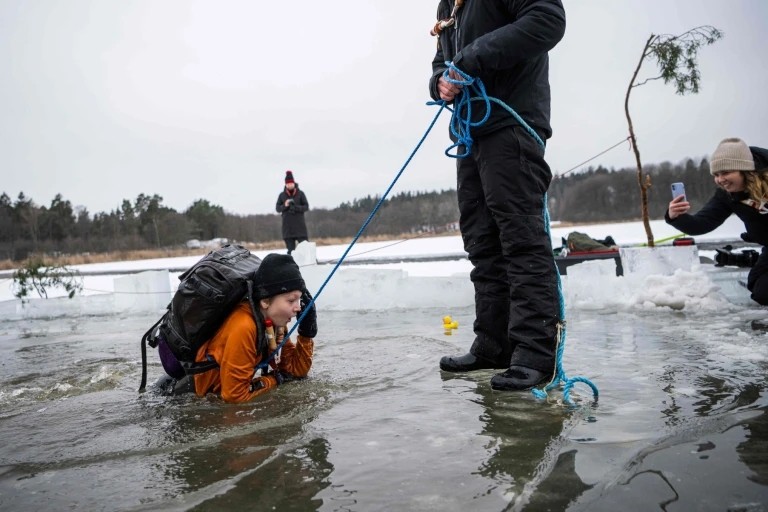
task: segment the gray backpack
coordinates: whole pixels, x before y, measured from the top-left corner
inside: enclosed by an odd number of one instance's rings
[[[146,345],[156,348],[161,341],[166,344],[187,375],[205,372],[218,366],[217,361],[195,362],[198,349],[212,337],[235,306],[245,299],[249,300],[257,325],[263,325],[263,321],[252,300],[254,275],[261,263],[261,259],[242,246],[229,244],[209,253],[179,277],[180,283],[165,313],[141,338],[142,376],[139,391],[145,390],[147,376]],[[259,345],[267,346],[263,328],[258,328],[260,335]]]

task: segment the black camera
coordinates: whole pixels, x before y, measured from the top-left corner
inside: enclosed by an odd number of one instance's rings
[[[759,254],[757,251],[751,249],[743,250],[740,252],[732,252],[732,246],[728,245],[721,249],[716,249],[715,262],[715,266],[721,267],[724,266],[749,267],[753,267],[758,260]]]

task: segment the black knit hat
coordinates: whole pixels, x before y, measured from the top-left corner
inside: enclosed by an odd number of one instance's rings
[[[291,183],[295,183],[295,178],[294,180],[293,174],[291,170],[287,170],[286,173],[285,178],[285,182],[286,184]]]
[[[298,290],[303,291],[305,288],[305,283],[302,277],[298,266],[290,255],[271,253],[266,256],[261,263],[254,276],[255,284],[254,297],[257,299],[267,298],[279,294]]]

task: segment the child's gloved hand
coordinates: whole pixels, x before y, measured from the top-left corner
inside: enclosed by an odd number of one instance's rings
[[[313,338],[317,335],[317,316],[315,304],[313,302],[311,308],[307,310],[308,306],[312,300],[311,294],[305,289],[302,294],[301,299],[301,310],[299,314],[299,319],[306,310],[306,314],[299,324],[298,329],[298,334],[304,337]]]

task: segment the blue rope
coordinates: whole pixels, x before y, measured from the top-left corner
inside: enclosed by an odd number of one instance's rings
[[[462,86],[462,92],[454,103],[454,109],[449,109],[452,113],[450,124],[450,131],[457,141],[445,150],[445,155],[454,158],[464,158],[470,155],[473,142],[470,129],[483,124],[488,120],[491,111],[489,98],[486,93],[484,85],[480,79],[473,78],[457,68],[450,62],[446,62],[448,68],[443,74],[443,78],[451,83]],[[485,114],[482,119],[476,122],[472,123],[472,99],[485,102]],[[460,146],[464,146],[464,153],[454,155],[449,151]],[[461,78],[456,80],[448,75],[451,70],[455,71]],[[440,104],[445,106],[445,101],[431,102],[428,104]]]
[[[556,370],[553,379],[542,389],[532,389],[532,394],[539,399],[547,399],[547,392],[564,382],[563,395],[563,401],[567,404],[572,404],[570,397],[570,393],[575,383],[580,382],[584,383],[592,389],[594,400],[597,400],[599,393],[598,388],[588,379],[580,376],[568,378],[563,367],[563,355],[566,343],[566,324],[565,320],[566,310],[561,276],[556,264],[555,266],[557,279],[559,306],[559,313],[561,322],[558,328],[556,359]],[[547,235],[551,238],[550,223],[550,219],[545,194],[544,203],[544,217]]]
[[[433,128],[445,105],[442,105],[425,132],[391,183],[357,233],[353,239],[308,305],[303,310],[292,327],[286,334],[284,338],[273,353],[257,366],[257,370],[261,369],[266,370],[270,360],[276,355],[312,307],[317,299],[322,293],[328,283],[369,224],[406,168],[409,164]]]
[[[284,345],[312,307],[350,251],[367,227],[408,165],[431,131],[443,110],[447,109],[452,112],[450,126],[451,132],[458,141],[445,150],[445,155],[454,158],[464,158],[470,155],[472,145],[471,128],[485,123],[490,115],[490,103],[494,102],[505,108],[536,141],[544,149],[545,144],[532,128],[507,104],[496,98],[488,97],[484,86],[479,78],[472,78],[457,68],[451,63],[447,62],[448,68],[443,75],[446,80],[464,86],[454,110],[447,106],[445,101],[428,102],[427,105],[440,105],[439,110],[414,149],[334,267],[310,302],[304,309],[274,352],[257,366],[257,370],[266,370],[270,361]],[[591,381],[582,377],[567,378],[562,366],[562,359],[565,346],[566,331],[565,326],[565,308],[561,277],[557,268],[558,288],[561,324],[559,329],[555,376],[543,390],[533,389],[532,393],[539,398],[545,398],[549,390],[564,382],[564,402],[570,403],[570,391],[575,383],[582,382],[590,386],[596,400],[598,396],[598,389]],[[486,108],[486,112],[482,119],[474,123],[471,120],[471,101],[484,101]],[[550,236],[550,221],[545,193],[544,200],[544,213],[547,235]],[[464,153],[453,155],[449,151],[460,146],[464,146]],[[447,76],[450,70],[456,71],[462,78],[457,80]],[[473,97],[472,92],[480,95]]]
[[[470,131],[471,127],[476,127],[482,125],[488,120],[491,110],[491,101],[503,107],[534,139],[544,150],[546,144],[540,137],[524,120],[517,112],[504,102],[494,97],[488,97],[484,85],[480,79],[471,77],[459,69],[452,62],[446,61],[447,68],[443,74],[443,78],[448,82],[462,86],[462,92],[454,103],[454,109],[447,107],[452,113],[450,128],[452,134],[458,141],[445,150],[445,155],[454,158],[464,158],[470,155],[473,142]],[[471,105],[472,101],[482,101],[485,105],[485,113],[482,119],[475,122],[471,122],[472,112]],[[460,146],[466,147],[464,153],[454,155],[449,151]],[[452,78],[449,74],[452,70],[462,78],[456,79]],[[428,103],[433,105],[437,104],[445,105],[444,101]]]
[[[471,154],[472,145],[471,128],[484,124],[490,116],[491,102],[498,104],[510,113],[515,119],[536,141],[545,150],[545,143],[533,129],[508,105],[497,98],[489,97],[481,80],[471,77],[459,69],[451,62],[446,62],[447,67],[442,76],[448,82],[462,86],[462,92],[455,101],[451,119],[450,128],[452,135],[456,138],[456,142],[445,150],[446,155],[453,158],[465,158]],[[561,276],[555,264],[557,276],[560,323],[558,327],[556,359],[556,370],[552,381],[542,389],[531,389],[536,398],[544,399],[548,396],[546,392],[564,382],[563,401],[571,405],[570,392],[575,383],[582,382],[591,387],[595,400],[598,396],[598,389],[590,380],[583,377],[567,378],[562,361],[566,342],[565,303]],[[486,110],[482,120],[472,123],[472,101],[480,101],[484,103]],[[543,204],[543,211],[547,236],[551,237],[549,212],[547,206],[547,197],[545,193]],[[450,154],[451,150],[460,146],[464,147],[464,153]],[[452,70],[461,78],[455,79],[449,75]],[[442,106],[446,106],[444,101],[428,103]]]

